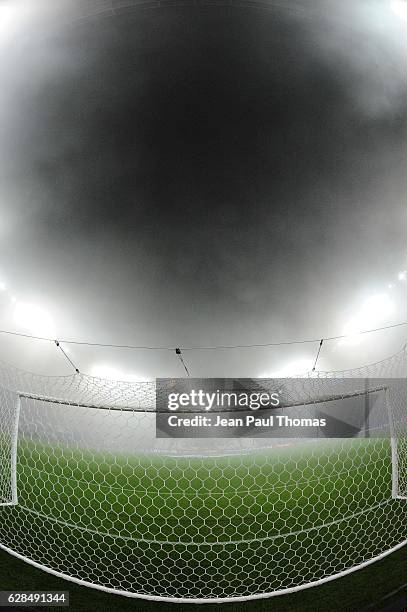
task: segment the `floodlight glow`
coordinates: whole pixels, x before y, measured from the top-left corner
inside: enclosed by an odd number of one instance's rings
[[[95,377],[100,378],[112,380],[134,382],[138,382],[142,380],[138,375],[126,373],[115,367],[105,364],[94,364],[91,369],[91,375]]]
[[[6,284],[4,282],[0,282],[0,291],[5,291],[6,289]]]
[[[379,294],[368,299],[362,306],[359,312],[344,326],[343,334],[348,337],[339,340],[340,345],[354,346],[360,344],[364,336],[359,334],[385,322],[394,312],[394,304],[387,294]]]
[[[407,271],[402,271],[400,272],[399,272],[398,276],[398,280],[401,281],[402,281],[406,280],[407,276]]]
[[[53,321],[50,315],[42,308],[30,303],[18,302],[15,305],[13,312],[14,323],[21,329],[28,331],[33,334],[46,337],[53,338],[55,337],[55,330]]]
[[[364,304],[362,310],[362,315],[366,318],[370,319],[372,322],[376,321],[378,322],[392,314],[394,310],[394,304],[387,294],[379,294],[368,299]]]
[[[43,20],[45,15],[53,9],[52,4],[47,0],[0,0],[0,44],[7,44],[11,41],[15,41],[20,34],[36,27]],[[54,3],[62,6],[63,3]]]
[[[393,0],[391,3],[391,8],[394,13],[399,17],[403,19],[407,20],[407,2],[404,0]]]
[[[14,20],[15,14],[15,6],[14,8],[11,2],[5,2],[0,5],[0,24],[3,26],[8,25],[10,21]]]
[[[5,2],[0,5],[0,32],[3,36],[5,34],[9,35],[14,32],[20,21],[21,15],[21,10],[22,4],[15,2]]]
[[[262,375],[258,378],[287,378],[291,377],[300,376],[311,372],[314,364],[313,360],[304,358],[295,361],[287,364],[278,371]]]

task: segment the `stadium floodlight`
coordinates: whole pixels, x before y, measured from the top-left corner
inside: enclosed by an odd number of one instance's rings
[[[394,0],[391,4],[391,8],[394,13],[399,17],[403,19],[407,20],[407,4],[406,0]]]
[[[343,333],[346,337],[341,339],[339,342],[340,345],[354,346],[360,344],[364,337],[359,333],[371,329],[387,320],[390,315],[394,312],[394,304],[387,294],[378,294],[366,300],[356,315],[350,319],[343,329]]]
[[[0,282],[0,291],[5,291],[6,289],[6,284],[4,282]]]
[[[407,271],[403,270],[404,271],[400,271],[398,275],[398,279],[399,281],[403,281],[406,280],[407,276]]]
[[[53,321],[49,313],[40,307],[30,303],[20,302],[16,302],[14,307],[13,314],[14,321],[17,326],[36,335],[52,338],[55,338],[55,329]]]

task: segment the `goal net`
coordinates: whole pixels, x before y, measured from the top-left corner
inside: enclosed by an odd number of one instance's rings
[[[338,577],[372,562],[407,543],[407,351],[378,364],[340,373],[319,373],[309,381],[281,381],[289,401],[285,408],[305,415],[308,405],[335,414],[355,429],[352,438],[274,439],[241,437],[213,440],[155,438],[155,383],[113,382],[78,374],[65,377],[40,377],[0,363],[0,449],[2,461],[0,475],[0,547],[45,570],[85,585],[130,596],[179,601],[224,601],[274,595],[311,586]],[[363,423],[353,421],[354,407],[362,402],[366,410]],[[272,382],[261,379],[265,390]]]

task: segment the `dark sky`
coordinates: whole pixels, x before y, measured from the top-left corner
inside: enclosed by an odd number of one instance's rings
[[[55,316],[59,335],[91,340],[160,345],[235,344],[340,333],[351,306],[372,293],[382,293],[399,269],[407,268],[406,225],[407,46],[401,33],[406,29],[380,2],[357,1],[351,4],[306,2],[306,9],[265,11],[234,7],[180,7],[130,13],[53,30],[48,19],[16,31],[0,61],[0,71],[5,83],[0,117],[1,271],[19,299],[44,303]],[[233,356],[233,367],[249,365],[259,367],[265,356]],[[210,372],[213,356],[197,357],[195,374]],[[140,369],[143,357],[125,356],[126,367]],[[403,319],[404,296],[399,292],[395,320]],[[7,325],[9,312],[5,303],[3,321]]]

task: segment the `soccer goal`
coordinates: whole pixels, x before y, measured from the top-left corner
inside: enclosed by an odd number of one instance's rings
[[[306,386],[298,382],[283,381],[290,401],[285,408],[301,413],[311,404],[322,412],[330,410],[355,429],[352,438],[272,439],[250,439],[246,437],[214,440],[162,439],[155,438],[155,384],[107,381],[79,374],[65,377],[37,377],[2,364],[0,368],[1,400],[0,547],[45,571],[87,586],[132,597],[188,602],[245,600],[295,591],[329,581],[372,563],[407,543],[407,355],[405,351],[379,364],[341,373],[320,373]],[[363,402],[366,418],[362,424],[354,421],[354,406]],[[264,389],[271,382],[262,379]]]

